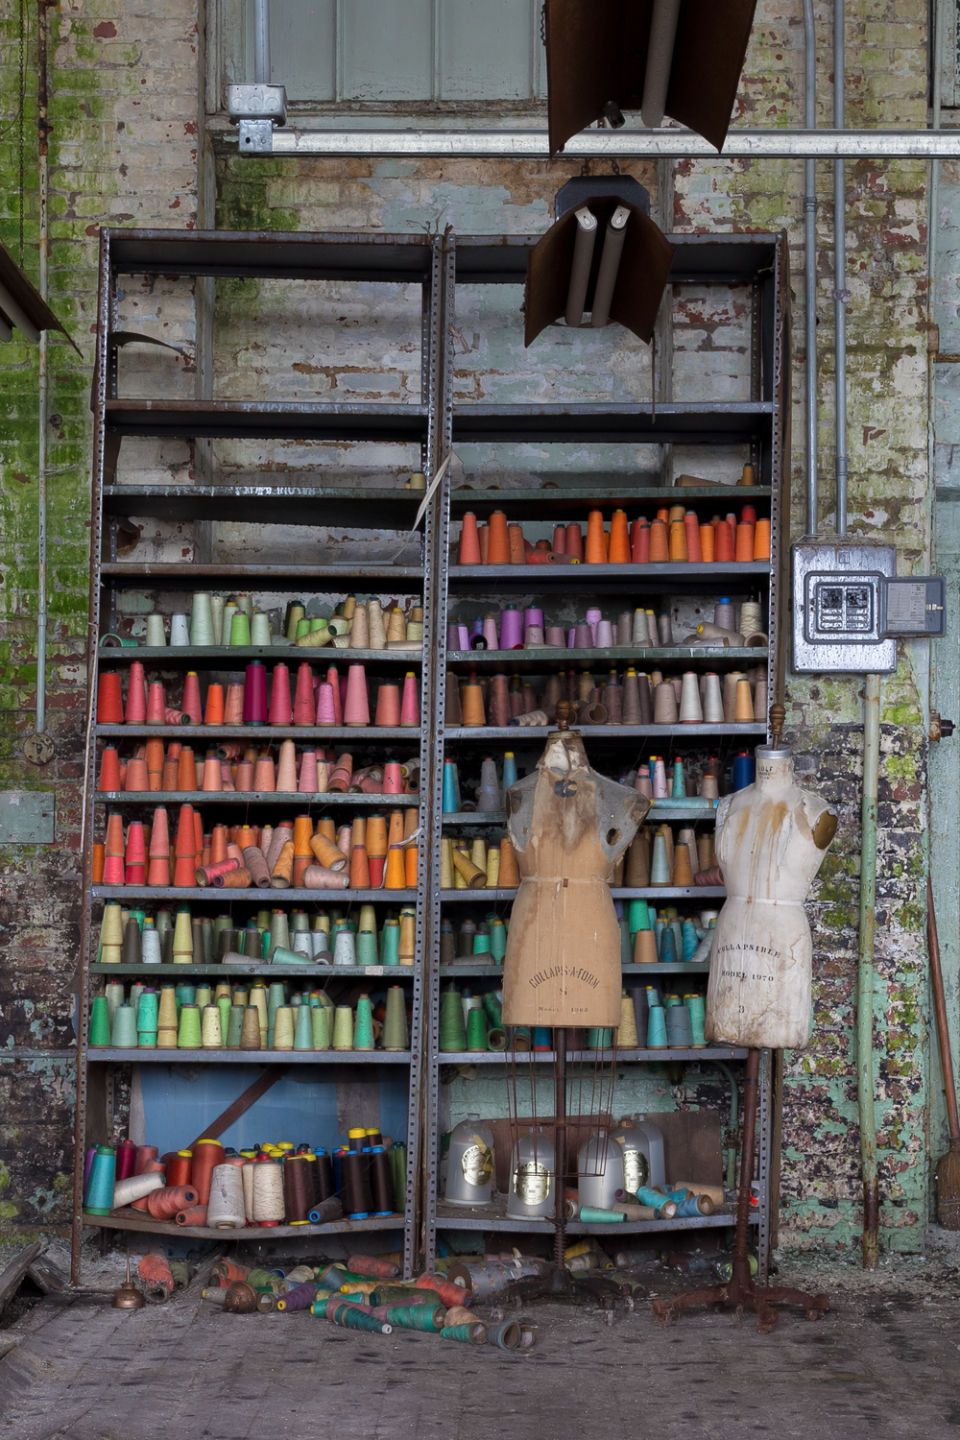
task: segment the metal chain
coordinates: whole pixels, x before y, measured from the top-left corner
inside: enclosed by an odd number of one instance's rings
[[[22,271],[24,262],[24,225],[25,191],[25,42],[24,34],[25,30],[26,0],[19,0],[19,40],[18,63],[19,99],[18,121],[19,167],[19,265]]]

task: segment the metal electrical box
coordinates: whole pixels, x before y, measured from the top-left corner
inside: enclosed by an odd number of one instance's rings
[[[896,637],[942,636],[945,630],[945,581],[940,577],[896,577],[896,552],[893,547],[858,544],[800,544],[793,549],[793,610],[794,670],[798,672],[879,673],[894,671],[896,664]]]
[[[793,547],[793,667],[796,672],[881,673],[896,669],[896,640],[885,637],[882,625],[882,595],[885,580],[896,575],[896,552],[894,547],[855,544],[831,545],[812,543]]]

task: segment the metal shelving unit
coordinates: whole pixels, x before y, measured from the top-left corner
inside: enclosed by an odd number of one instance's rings
[[[77,1276],[83,1226],[222,1239],[223,1232],[158,1223],[137,1212],[96,1217],[83,1214],[82,1197],[85,1147],[115,1138],[119,1097],[132,1065],[317,1066],[316,1085],[334,1084],[336,1074],[406,1074],[407,1182],[401,1212],[389,1217],[249,1232],[266,1238],[402,1230],[407,1274],[416,1266],[421,1203],[422,1067],[421,1031],[428,970],[429,847],[421,846],[416,888],[318,891],[93,885],[91,859],[106,805],[132,818],[148,806],[190,803],[229,822],[253,813],[335,810],[363,814],[372,809],[419,806],[421,825],[430,833],[429,796],[207,792],[98,792],[98,752],[103,742],[160,738],[187,741],[240,738],[257,745],[290,737],[419,755],[429,774],[434,671],[432,666],[437,502],[428,508],[416,564],[413,523],[424,493],[397,487],[279,482],[262,475],[230,483],[117,483],[120,449],[142,440],[239,438],[396,442],[417,445],[428,482],[442,453],[437,411],[441,325],[441,242],[426,236],[136,231],[102,232],[99,277],[98,347],[93,398],[95,417],[90,605],[89,714],[84,801],[84,854],[72,1266]],[[119,393],[118,293],[123,275],[167,276],[419,283],[421,290],[421,388],[418,402],[402,405],[124,398]],[[401,983],[412,991],[412,1047],[406,1052],[163,1050],[92,1048],[88,1043],[90,1000],[107,978],[152,979],[188,971],[194,976],[300,978]],[[227,907],[404,904],[417,905],[416,960],[412,966],[228,965],[106,965],[96,963],[100,905],[110,898],[132,903],[189,902],[197,914]],[[411,669],[420,676],[421,727],[301,727],[97,725],[94,708],[99,674],[143,661],[149,678],[194,668],[218,679],[251,661],[360,662],[391,674]],[[422,651],[311,649],[291,645],[136,648],[109,641],[152,594],[183,610],[174,597],[207,587],[279,593],[368,591],[422,597],[425,630]],[[119,526],[132,517],[199,525],[226,517],[235,523],[394,529],[407,535],[405,561],[395,564],[352,558],[347,546],[339,563],[313,563],[295,552],[277,565],[223,558],[198,550],[193,561],[138,561],[118,553]]]
[[[748,288],[750,397],[735,401],[532,404],[453,403],[450,379],[444,380],[443,401],[449,415],[451,442],[606,445],[620,443],[745,446],[759,483],[753,486],[657,486],[644,474],[636,485],[602,474],[593,486],[580,474],[568,486],[553,478],[485,486],[482,477],[455,488],[447,477],[436,535],[442,550],[436,631],[440,646],[447,636],[448,607],[475,597],[479,612],[493,600],[528,596],[528,606],[582,597],[576,616],[594,597],[744,594],[761,588],[768,606],[768,645],[735,649],[674,645],[658,649],[566,650],[450,650],[443,654],[434,691],[440,740],[434,804],[439,811],[440,759],[489,754],[492,744],[517,751],[532,742],[537,752],[551,727],[444,725],[446,676],[503,671],[530,678],[570,666],[605,669],[623,662],[723,670],[763,661],[768,665],[770,698],[777,699],[783,684],[777,620],[784,559],[780,553],[780,511],[786,480],[789,269],[784,239],[773,235],[668,236],[676,250],[669,285],[740,285]],[[510,521],[583,521],[591,508],[652,517],[657,505],[698,503],[700,509],[727,511],[749,502],[771,518],[771,560],[716,565],[699,563],[460,566],[450,546],[451,524],[469,510],[482,520],[501,509]],[[505,1066],[506,1052],[440,1053],[438,1043],[440,979],[497,979],[503,969],[484,964],[439,964],[439,914],[433,938],[431,1001],[427,1018],[427,1050],[431,1065],[426,1096],[424,1249],[431,1257],[441,1229],[550,1234],[550,1224],[507,1219],[501,1198],[478,1211],[438,1201],[440,1066]],[[763,741],[768,726],[757,724],[579,726],[589,752],[607,772],[620,756],[673,753]],[[454,321],[457,285],[524,285],[528,256],[537,236],[458,236],[448,246],[445,304]],[[760,1203],[755,1217],[761,1269],[766,1270],[770,1232],[770,1176],[773,1127],[772,1064],[763,1051],[760,1078]],[[616,1054],[617,1064],[743,1060],[747,1052],[721,1046],[680,1052],[640,1050]],[[725,895],[722,887],[667,887],[613,888],[614,899],[717,901]],[[435,908],[494,905],[502,916],[516,891],[483,889],[439,891]],[[616,1234],[733,1226],[734,1216],[722,1211],[708,1218],[616,1226]],[[462,811],[440,817],[444,829],[503,830],[504,815]],[[709,824],[713,807],[665,806],[652,808],[649,819]],[[703,975],[709,966],[678,963],[624,966],[624,974]],[[591,1227],[571,1222],[570,1234],[588,1233]],[[551,1054],[525,1055],[549,1063]],[[439,845],[432,859],[439,873]]]

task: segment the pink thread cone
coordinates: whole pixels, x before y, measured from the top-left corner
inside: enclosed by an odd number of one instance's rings
[[[146,792],[149,788],[149,780],[145,758],[139,757],[133,757],[127,764],[123,788],[128,792]]]
[[[395,684],[384,683],[379,686],[374,723],[377,727],[396,726],[400,723],[400,696],[399,687]]]
[[[346,698],[344,708],[344,721],[345,725],[365,726],[369,724],[370,718],[367,685],[364,666],[359,663],[349,665]]]
[[[185,678],[182,713],[189,717],[190,723],[197,725],[202,724],[202,707],[199,680],[196,672],[188,672]]]
[[[242,683],[236,682],[228,684],[225,702],[223,723],[227,726],[237,726],[243,723],[243,703],[244,687]]]
[[[128,691],[125,710],[125,722],[129,724],[143,724],[146,719],[146,702],[147,690],[143,662],[135,661],[131,664],[128,685]]]
[[[243,724],[261,725],[267,722],[267,683],[265,666],[259,662],[251,662],[246,668],[245,673],[243,703]]]
[[[289,670],[286,664],[279,663],[274,666],[272,678],[269,712],[269,724],[288,726],[292,721],[292,711]]]
[[[150,683],[149,687],[146,711],[146,723],[152,725],[161,725],[165,723],[166,704],[163,683],[155,681]]]
[[[310,726],[314,725],[315,705],[312,669],[306,661],[299,666],[297,674],[296,691],[293,708],[293,726]]]
[[[283,741],[281,745],[276,777],[276,791],[284,793],[297,793],[296,752],[294,741],[289,739]]]
[[[234,792],[236,788],[234,783],[233,776],[230,765],[227,761],[220,761],[221,790],[224,791]]]
[[[326,725],[333,726],[337,724],[333,687],[325,681],[318,686],[316,721],[317,726]]]
[[[402,768],[400,762],[394,761],[387,761],[384,767],[384,776],[382,790],[383,795],[399,795],[403,793],[403,785]]]
[[[254,789],[254,765],[252,761],[242,760],[237,767],[235,786],[237,792],[248,792]]]
[[[298,792],[302,794],[311,794],[318,793],[318,771],[316,753],[314,749],[307,749],[303,752],[298,783]]]
[[[261,755],[257,759],[253,774],[252,789],[257,792],[274,792],[276,788],[275,768],[273,758],[269,755]]]
[[[154,810],[150,836],[147,884],[151,886],[170,886],[169,834],[167,812],[164,807],[158,807]]]
[[[215,754],[211,753],[204,758],[202,787],[203,791],[219,792],[222,790],[221,762],[217,758]]]
[[[331,685],[335,718],[334,724],[343,725],[342,695],[339,674],[335,665],[331,665],[328,669],[326,677],[326,682]]]
[[[420,719],[417,675],[409,671],[405,676],[402,695],[400,722],[401,726],[419,726]]]

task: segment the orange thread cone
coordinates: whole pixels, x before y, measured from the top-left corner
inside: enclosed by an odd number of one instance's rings
[[[713,563],[715,555],[715,531],[713,525],[707,524],[699,527],[700,545],[703,563]]]
[[[133,758],[128,762],[123,780],[123,788],[128,792],[147,792],[150,788],[150,777],[148,772],[146,759],[138,756]]]
[[[754,557],[754,526],[750,523],[741,523],[736,526],[735,560],[742,563],[752,561]]]
[[[172,792],[178,790],[178,772],[180,755],[183,747],[179,742],[172,742],[168,745],[163,767],[161,787],[164,792]]]
[[[669,527],[669,552],[671,562],[684,562],[688,560],[687,538],[685,525],[679,521],[673,521]]]
[[[566,554],[582,561],[583,557],[583,539],[580,525],[575,523],[567,524],[566,533]]]
[[[98,679],[96,721],[101,724],[124,724],[124,710],[120,675],[115,672],[103,672]]]
[[[225,699],[224,688],[222,684],[212,684],[208,687],[204,717],[204,723],[209,726],[222,724],[224,720],[224,713]]]
[[[508,528],[509,563],[513,565],[522,565],[526,563],[526,554],[522,526],[518,523],[509,523]]]
[[[667,527],[666,523],[657,519],[650,525],[650,546],[649,557],[651,563],[666,563],[670,558]]]
[[[392,845],[388,851],[385,871],[384,888],[388,890],[406,889],[405,857],[403,849],[397,845]]]
[[[700,563],[702,559],[702,550],[700,538],[700,530],[695,512],[686,511],[683,522],[685,533],[688,560],[693,563]]]
[[[405,863],[405,881],[407,888],[415,888],[417,884],[418,872],[418,845],[407,846],[404,851]]]
[[[272,757],[268,753],[258,756],[252,779],[252,789],[257,792],[266,793],[273,793],[276,789],[275,765]]]
[[[610,564],[625,564],[631,562],[631,551],[627,518],[625,510],[619,509],[612,514],[609,539],[608,560]]]
[[[118,813],[110,813],[106,825],[103,883],[107,885],[124,885],[124,858],[125,848],[122,816]]]
[[[503,836],[500,843],[500,863],[498,879],[498,887],[503,888],[516,888],[519,884],[519,872],[515,852],[511,841],[508,836]]]
[[[591,510],[588,516],[586,540],[584,550],[584,559],[587,564],[605,563],[607,557],[602,512],[598,510]]]
[[[480,563],[485,565],[489,563],[490,528],[488,523],[479,527]]]
[[[489,518],[489,542],[488,563],[492,565],[505,565],[510,563],[510,548],[508,534],[507,519],[505,513],[501,511],[495,511]]]
[[[220,792],[222,788],[221,763],[212,751],[206,755],[203,765],[203,773],[202,790],[212,792]]]
[[[350,889],[365,889],[370,887],[370,873],[365,845],[355,845],[351,851],[350,862]]]
[[[720,563],[728,563],[735,560],[735,541],[733,529],[727,521],[721,520],[716,528],[715,539],[715,562]]]
[[[292,840],[285,842],[273,867],[271,875],[271,884],[273,888],[289,888],[292,882],[294,859],[294,845]]]
[[[144,885],[146,877],[146,854],[143,822],[131,821],[128,829],[124,869],[124,877],[126,885]]]
[[[227,726],[240,726],[243,722],[243,705],[244,685],[240,681],[228,684],[224,706],[223,724]]]
[[[184,746],[181,751],[178,762],[176,790],[189,792],[196,791],[198,787],[194,752],[191,747]]]
[[[760,519],[756,522],[754,538],[753,560],[765,560],[770,558],[771,536],[771,525],[768,519]]]
[[[463,517],[460,538],[457,564],[463,566],[479,565],[481,561],[481,555],[476,515],[472,512],[466,512]]]

